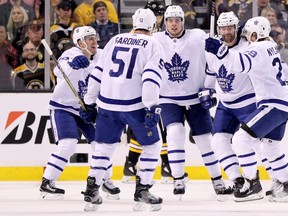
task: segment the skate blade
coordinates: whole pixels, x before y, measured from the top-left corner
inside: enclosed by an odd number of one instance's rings
[[[182,196],[185,194],[176,194],[176,195],[180,202],[182,201]]]
[[[251,195],[247,197],[241,198],[234,197],[234,201],[237,202],[245,202],[259,200],[264,198],[263,194],[260,192],[259,193]]]
[[[120,200],[120,198],[119,194],[111,194],[107,192],[105,192],[105,198],[109,200]]]
[[[44,200],[63,200],[64,198],[64,194],[53,194],[46,192],[41,192],[40,194],[40,198]]]
[[[220,202],[225,202],[229,201],[232,197],[233,196],[229,194],[225,195],[218,195],[220,194],[216,195],[216,200]]]
[[[90,212],[97,211],[99,208],[101,204],[91,203],[86,203],[85,207],[84,208],[85,213],[86,212]]]
[[[136,177],[134,176],[124,176],[122,179],[122,183],[131,184],[131,183],[135,183],[136,181]]]
[[[288,202],[288,196],[280,197],[273,197],[271,194],[268,199],[269,202],[277,202],[284,203]]]
[[[135,202],[134,206],[133,207],[133,211],[141,212],[148,211],[152,212],[161,210],[162,207],[161,204],[149,204],[141,202]]]

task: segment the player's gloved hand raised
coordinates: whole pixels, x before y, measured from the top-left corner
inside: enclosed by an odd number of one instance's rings
[[[72,61],[72,62],[69,63],[69,64],[72,68],[77,70],[83,68],[81,69],[86,68],[89,66],[90,62],[87,57],[83,55],[79,55],[79,56],[74,57]]]
[[[205,109],[209,109],[213,107],[217,104],[217,99],[214,97],[213,96],[214,92],[215,93],[217,92],[213,89],[209,88],[200,88],[200,90],[198,94],[198,97],[203,108]]]
[[[210,37],[205,40],[205,49],[206,51],[211,53],[217,56],[218,59],[222,59],[228,54],[229,50],[228,51],[228,46],[223,43],[220,40],[213,38]]]
[[[149,108],[145,108],[146,113],[145,117],[144,124],[146,128],[151,128],[155,127],[158,123],[160,119],[161,107],[157,105],[156,105]]]
[[[79,114],[82,119],[83,119],[85,123],[90,124],[88,123],[92,123],[94,124],[96,119],[97,113],[96,105],[94,102],[93,104],[87,105],[85,104],[86,111],[81,107],[80,106]]]

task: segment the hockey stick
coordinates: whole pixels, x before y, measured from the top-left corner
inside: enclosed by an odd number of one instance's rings
[[[216,5],[215,0],[212,0],[212,5],[210,6],[212,6],[211,10],[210,23],[210,37],[214,37],[215,33],[214,31],[215,25],[215,11]]]
[[[73,86],[67,75],[65,73],[63,69],[57,60],[51,49],[44,38],[43,40],[42,38],[41,42],[44,46],[47,52],[52,58],[55,61],[56,65],[60,71],[62,75],[66,81],[68,85],[72,91],[75,97],[78,99],[79,103],[84,111],[88,111],[87,110],[83,101],[78,94],[76,90]]]

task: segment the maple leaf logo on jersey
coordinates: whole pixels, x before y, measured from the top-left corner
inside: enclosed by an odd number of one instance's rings
[[[78,90],[79,88],[78,95],[79,95],[81,99],[83,99],[85,94],[86,94],[88,85],[89,74],[85,79],[85,81],[80,80],[78,83]]]
[[[172,58],[171,61],[172,64],[171,64],[167,62],[164,63],[164,66],[167,71],[169,76],[168,80],[172,81],[173,82],[177,81],[178,83],[181,81],[185,81],[183,80],[187,79],[187,70],[189,66],[190,62],[187,60],[182,63],[182,60],[180,56],[176,53],[175,53]]]
[[[220,87],[224,93],[225,93],[229,92],[233,90],[232,88],[232,84],[235,78],[235,74],[231,74],[227,75],[227,71],[228,72],[224,65],[221,65],[219,69],[218,74],[216,74],[216,78],[218,82]]]

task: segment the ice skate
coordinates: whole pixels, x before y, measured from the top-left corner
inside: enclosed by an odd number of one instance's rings
[[[40,194],[41,198],[46,199],[62,199],[64,198],[65,190],[58,188],[55,186],[55,182],[53,180],[49,180],[44,177],[43,176],[42,181],[39,191],[40,190],[41,193]]]
[[[272,183],[269,190],[266,191],[265,195],[268,196],[272,195],[272,192],[274,188],[278,187],[278,182],[280,182],[276,179],[272,179]]]
[[[149,189],[153,186],[151,185],[142,185],[140,182],[140,177],[137,176],[136,179],[136,187],[134,195],[134,199],[135,203],[133,209],[135,211],[147,211],[145,210],[154,211],[159,211],[162,207],[161,205],[163,201],[163,199],[154,195],[149,192]]]
[[[95,177],[88,177],[87,179],[87,183],[86,190],[81,192],[84,196],[84,200],[86,203],[85,208],[84,206],[84,211],[97,211],[100,205],[101,203],[102,205],[102,199],[100,195],[99,194],[99,187],[100,186],[96,185],[96,181]]]
[[[228,200],[233,193],[234,191],[233,187],[230,186],[226,187],[221,177],[220,179],[214,180],[212,180],[212,184],[215,192],[216,194],[216,199],[219,201],[223,202]]]
[[[262,188],[259,178],[258,171],[256,177],[257,178],[250,180],[252,179],[245,178],[245,181],[242,187],[235,190],[234,195],[234,200],[237,202],[241,202],[257,200],[264,198],[263,194],[262,193]]]
[[[131,161],[130,162],[127,156],[126,159],[124,166],[124,175],[122,179],[122,183],[134,183],[136,178],[135,178],[137,170],[136,167],[135,163],[134,165]]]
[[[112,200],[118,200],[120,199],[119,192],[120,194],[120,189],[118,187],[114,186],[113,182],[109,179],[103,179],[102,190],[106,194],[106,198]]]
[[[270,196],[269,197],[269,201],[276,202],[288,202],[288,182],[281,183],[279,180],[276,180],[272,188],[272,192]]]
[[[178,197],[181,202],[182,198],[182,195],[186,194],[185,193],[185,183],[184,174],[182,177],[178,178],[174,178],[174,187],[173,194],[178,196]]]

